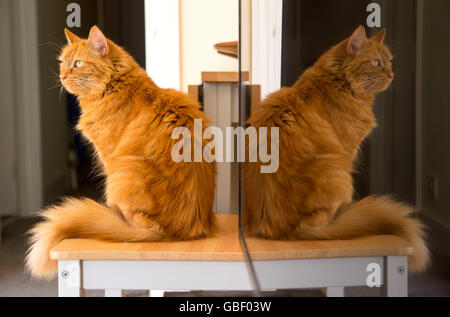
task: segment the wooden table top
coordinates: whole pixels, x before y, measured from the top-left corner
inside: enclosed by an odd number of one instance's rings
[[[245,261],[240,244],[237,230],[238,218],[234,215],[217,215],[220,233],[215,237],[193,241],[171,242],[125,242],[121,243],[83,239],[68,239],[63,241],[51,250],[51,258],[55,260],[167,260],[190,261]],[[348,240],[308,241],[282,241],[264,240],[247,237],[247,242],[253,260],[272,260],[322,258],[350,257],[385,256],[402,256],[411,254],[413,250],[409,244],[397,236],[387,235],[380,235]]]
[[[201,73],[201,78],[202,82],[214,82],[218,83],[222,82],[223,83],[237,83],[239,79],[239,72],[225,71],[205,71]],[[249,81],[249,72],[247,71],[243,71],[241,72],[242,76],[242,81],[245,82]]]

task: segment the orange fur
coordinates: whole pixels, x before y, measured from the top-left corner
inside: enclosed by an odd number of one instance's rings
[[[428,250],[423,240],[424,232],[419,221],[410,217],[411,208],[388,199],[370,197],[352,204],[353,190],[352,173],[360,144],[377,124],[372,110],[375,94],[388,88],[393,78],[390,52],[383,44],[384,30],[368,40],[363,27],[359,27],[351,37],[336,45],[318,59],[312,67],[306,70],[292,87],[284,88],[267,97],[248,121],[253,127],[279,127],[280,168],[275,174],[260,174],[260,163],[245,163],[243,168],[246,209],[243,215],[244,229],[251,234],[269,239],[341,239],[373,234],[397,234],[413,244],[416,253],[410,259],[411,269],[421,270],[425,268],[429,260]]]
[[[50,249],[67,237],[105,239],[117,241],[140,241],[185,240],[202,238],[214,233],[214,215],[212,211],[214,197],[216,168],[214,163],[175,163],[171,156],[172,147],[178,140],[171,139],[172,131],[177,127],[187,127],[193,135],[194,119],[208,120],[201,111],[199,104],[183,93],[168,89],[160,89],[124,50],[106,38],[97,27],[93,27],[88,39],[81,39],[66,30],[66,34],[69,44],[62,50],[60,74],[62,82],[66,89],[77,96],[82,110],[82,115],[77,127],[94,146],[103,171],[106,176],[106,207],[87,199],[77,200],[71,199],[58,206],[50,208],[41,213],[45,220],[30,231],[30,246],[26,260],[26,266],[34,277],[53,277],[56,273],[56,263],[48,258]],[[203,146],[194,142],[192,146]]]

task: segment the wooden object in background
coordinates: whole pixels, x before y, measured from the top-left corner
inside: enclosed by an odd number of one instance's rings
[[[237,83],[239,79],[239,73],[237,72],[226,72],[224,71],[220,72],[215,72],[207,71],[203,72],[202,73],[201,77],[202,82],[222,82]],[[244,71],[243,73],[242,71],[242,81],[245,82],[249,81],[250,76],[248,71]]]
[[[201,88],[201,86],[199,85],[189,85],[188,88],[188,95],[192,97],[195,100],[201,103],[199,91]]]
[[[233,42],[229,42],[217,43],[214,47],[217,51],[220,54],[224,55],[238,59],[238,41],[231,41]]]
[[[249,85],[248,88],[248,95],[250,106],[250,110],[252,114],[257,108],[258,108],[261,101],[261,85]]]
[[[225,147],[226,128],[236,126],[238,121],[239,107],[239,95],[238,90],[239,86],[236,77],[237,73],[233,73],[227,77],[224,75],[229,73],[202,73],[203,85],[203,107],[205,114],[211,121],[211,125],[220,128],[223,134]],[[224,162],[217,162],[216,192],[214,206],[214,212],[221,214],[229,213],[238,214],[238,194],[237,190],[238,174],[238,162],[226,162],[226,153],[224,150]]]
[[[188,91],[189,95],[202,103],[205,114],[211,121],[211,125],[220,128],[225,138],[226,127],[238,127],[239,117],[239,87],[238,82],[239,76],[239,72],[202,72],[201,76],[203,82],[202,86],[189,86]],[[219,162],[217,165],[218,171],[216,184],[216,194],[214,206],[214,212],[221,214],[227,213],[238,214],[238,162]],[[246,109],[253,109],[260,103],[261,95],[260,85],[244,85],[242,92],[242,106]],[[249,80],[249,72],[242,72],[242,81],[245,82]],[[250,111],[245,111],[246,117]],[[244,117],[244,121],[248,118]]]

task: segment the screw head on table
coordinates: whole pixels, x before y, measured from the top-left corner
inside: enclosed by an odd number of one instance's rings
[[[63,271],[61,275],[62,275],[62,278],[67,279],[70,275],[71,274],[67,271]]]

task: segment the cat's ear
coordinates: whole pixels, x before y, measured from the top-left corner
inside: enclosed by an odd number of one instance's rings
[[[384,27],[382,30],[372,37],[371,36],[371,40],[378,42],[379,44],[383,44],[384,38],[385,38],[386,30]]]
[[[359,26],[356,30],[351,36],[348,40],[347,47],[347,51],[350,55],[354,55],[358,53],[362,48],[364,48],[368,41],[365,30],[363,26]]]
[[[89,37],[87,43],[87,45],[100,55],[102,56],[107,55],[109,51],[109,47],[107,39],[101,31],[97,26],[93,26],[90,31]]]
[[[65,31],[65,33],[68,44],[73,44],[81,40],[79,37],[71,32],[66,28]]]

